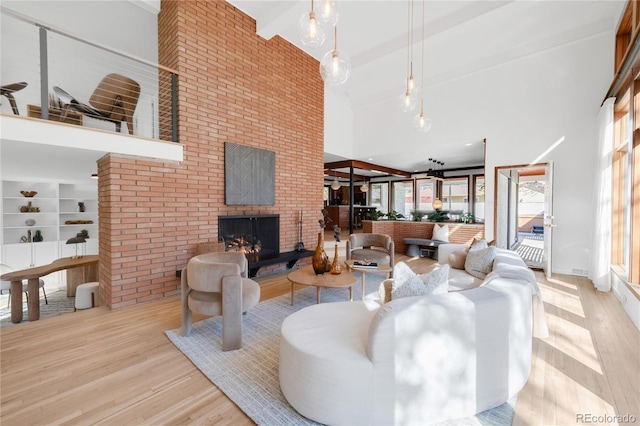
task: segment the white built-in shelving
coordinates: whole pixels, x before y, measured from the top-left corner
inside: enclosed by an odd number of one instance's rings
[[[35,182],[11,180],[3,180],[2,185],[2,262],[16,269],[20,269],[47,264],[58,258],[76,255],[76,245],[66,244],[67,240],[84,230],[88,231],[89,239],[78,247],[80,254],[98,254],[98,215],[97,186],[95,182],[83,183]],[[38,193],[32,197],[25,197],[20,191],[35,191]],[[35,241],[37,230],[42,237],[42,241]]]

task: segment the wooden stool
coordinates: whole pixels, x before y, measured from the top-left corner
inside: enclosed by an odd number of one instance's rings
[[[80,309],[86,309],[95,307],[98,297],[99,282],[90,282],[79,285],[76,289],[75,304],[74,311]]]

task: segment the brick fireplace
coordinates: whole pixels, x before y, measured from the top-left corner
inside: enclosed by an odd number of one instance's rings
[[[219,230],[219,240],[225,242],[225,251],[239,251],[245,253],[250,263],[255,258],[261,256],[270,256],[279,253],[279,215],[244,215],[222,216],[218,216]]]
[[[266,40],[257,35],[255,21],[226,2],[192,1],[163,1],[158,20],[158,59],[162,65],[176,70],[178,77],[178,116],[179,142],[184,148],[184,161],[173,163],[107,154],[98,163],[101,304],[116,309],[180,294],[180,284],[175,272],[184,268],[200,243],[216,241],[219,234],[218,216],[279,214],[279,248],[284,252],[294,250],[299,239],[299,211],[304,213],[303,241],[307,247],[315,247],[322,201],[323,177],[324,85],[318,71],[318,62],[279,36]],[[224,167],[224,143],[229,142],[275,151],[275,204],[271,206],[225,206]],[[284,268],[287,264],[276,263],[261,266],[260,274]]]

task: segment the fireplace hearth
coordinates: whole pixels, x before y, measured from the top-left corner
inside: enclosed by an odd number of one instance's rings
[[[309,250],[280,252],[279,243],[279,215],[244,215],[218,216],[219,241],[224,241],[225,251],[236,251],[243,252],[249,261],[249,277],[255,277],[261,266],[269,265],[286,262],[288,270],[292,268],[299,259],[312,256],[313,252]]]
[[[239,215],[235,216],[219,216],[219,237],[220,241],[224,241],[225,247],[225,251],[239,251],[245,253],[250,262],[254,256],[266,256],[279,253],[279,215]]]

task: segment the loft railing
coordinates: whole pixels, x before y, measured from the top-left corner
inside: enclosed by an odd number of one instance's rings
[[[147,138],[177,142],[177,73],[170,69],[113,49],[105,47],[46,26],[2,7],[1,22],[2,31],[1,44],[2,58],[0,71],[2,91],[1,111],[6,114],[14,114],[79,125],[86,127],[119,132]]]

